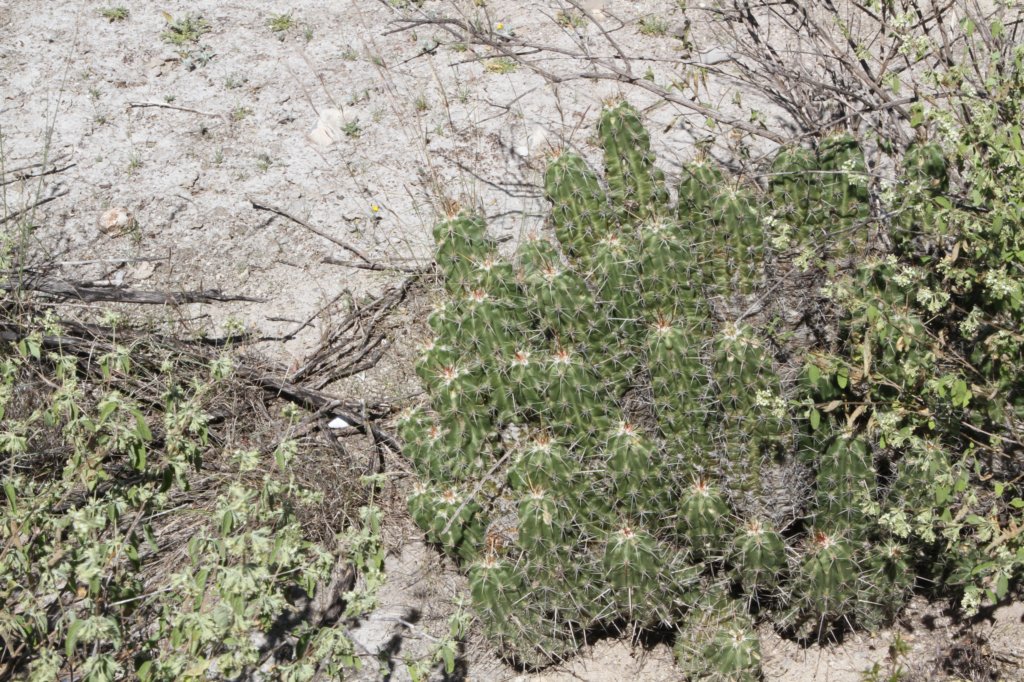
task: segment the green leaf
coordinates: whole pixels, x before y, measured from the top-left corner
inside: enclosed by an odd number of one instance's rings
[[[134,413],[136,424],[135,434],[141,439],[145,441],[151,441],[153,437],[150,429],[144,417],[137,409]]]
[[[848,386],[849,380],[849,370],[844,367],[840,367],[836,373],[836,382],[840,389],[844,389]]]
[[[71,658],[77,643],[78,635],[85,622],[81,619],[77,619],[72,621],[67,630],[66,636],[65,647],[66,657]]]
[[[14,514],[18,514],[17,496],[13,482],[7,480],[3,485],[5,494],[9,502],[11,509]]]
[[[925,117],[924,114],[924,109],[923,105],[919,103],[915,103],[911,108],[911,116],[910,125],[915,128],[921,126],[924,122]]]
[[[820,425],[821,417],[820,412],[816,409],[812,408],[810,415],[810,425],[813,430],[817,430]]]
[[[1002,600],[1008,592],[1008,579],[1005,573],[1000,573],[997,579],[995,592],[996,596],[996,601]]]
[[[446,644],[441,651],[442,656],[444,660],[446,673],[450,675],[455,671],[455,654],[454,647],[450,644]]]
[[[221,535],[228,535],[234,527],[234,515],[232,511],[228,510],[223,515],[220,529]]]
[[[194,605],[194,609],[197,613],[202,605],[205,594],[206,584],[210,571],[208,568],[204,568],[197,573],[194,580],[196,586],[197,592]]]

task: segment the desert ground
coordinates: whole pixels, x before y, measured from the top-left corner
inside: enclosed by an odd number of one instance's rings
[[[546,228],[541,177],[547,153],[566,144],[593,158],[597,148],[588,137],[604,100],[624,96],[645,113],[661,166],[670,175],[694,155],[700,115],[621,82],[569,79],[558,83],[504,58],[497,49],[463,44],[433,18],[476,15],[504,32],[542,44],[597,45],[598,29],[589,21],[571,22],[575,8],[558,0],[486,1],[253,2],[204,0],[128,1],[122,18],[104,12],[119,4],[92,0],[0,2],[0,163],[10,171],[34,165],[47,173],[2,186],[7,211],[35,207],[31,249],[48,257],[54,279],[152,291],[217,291],[230,300],[144,308],[155,324],[213,337],[244,332],[245,351],[286,372],[298,370],[320,349],[354,302],[376,297],[425,268],[388,320],[375,365],[326,386],[347,399],[408,406],[423,397],[411,365],[427,332],[423,320],[439,294],[430,274],[432,225],[452,202],[484,211],[492,233],[511,248],[526,235]],[[1024,612],[1020,604],[1006,604],[971,622],[959,622],[944,605],[915,601],[894,628],[878,633],[854,633],[835,645],[803,648],[764,628],[764,675],[770,680],[833,682],[892,678],[891,644],[898,638],[909,647],[898,663],[912,679],[1024,679]],[[424,650],[443,630],[467,584],[454,565],[425,543],[403,510],[409,467],[397,457],[387,463],[386,581],[376,610],[352,631],[369,664],[363,670],[367,680],[378,676],[374,655],[391,652],[391,680],[409,679],[402,658]],[[506,667],[478,634],[471,633],[462,649],[458,674],[468,680],[679,680],[668,644],[612,637],[592,644],[579,657],[537,674]],[[729,60],[728,48],[707,25],[688,22],[678,3],[661,0],[607,0],[585,4],[630,53],[646,55],[654,69],[672,58],[708,64]],[[695,91],[705,101],[732,106],[736,83],[712,73]],[[194,39],[176,45],[166,37],[170,24],[185,17],[202,17],[206,28]],[[544,64],[564,71],[570,63]]]

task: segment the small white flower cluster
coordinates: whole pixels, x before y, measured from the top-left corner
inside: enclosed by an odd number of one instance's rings
[[[858,168],[857,158],[850,158],[844,162],[841,168],[843,174],[845,174],[850,184],[858,186],[868,186],[868,175]]]
[[[983,311],[976,307],[960,322],[960,329],[962,334],[967,337],[973,337],[981,326],[984,316]]]
[[[794,266],[798,268],[802,272],[807,272],[810,268],[814,257],[814,253],[813,249],[809,247],[799,254],[794,260]]]
[[[985,273],[984,282],[989,294],[997,300],[1012,296],[1017,290],[1018,284],[1007,275],[1005,268],[1001,268],[997,270],[990,270]]]
[[[942,291],[935,291],[927,287],[923,287],[917,291],[917,301],[921,304],[932,314],[936,314],[946,306],[950,299],[949,293]]]
[[[915,283],[921,281],[922,277],[921,273],[915,268],[911,266],[903,266],[900,270],[892,275],[892,281],[899,286],[904,288],[909,287]]]
[[[780,220],[774,216],[769,216],[764,219],[764,233],[771,235],[770,242],[775,250],[782,251],[789,249],[792,245],[792,238],[793,228],[789,223]]]
[[[773,417],[777,419],[784,419],[787,413],[787,408],[785,400],[780,396],[767,389],[758,390],[755,396],[754,405],[765,410]]]

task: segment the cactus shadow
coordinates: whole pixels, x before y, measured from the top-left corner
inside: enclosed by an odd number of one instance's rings
[[[401,675],[396,675],[403,662],[400,655],[407,636],[415,632],[406,626],[398,629],[380,650],[378,656],[382,666],[383,675],[380,679],[384,682],[391,682],[396,679],[406,679]],[[435,665],[435,670],[429,679],[437,679],[446,682],[466,682],[468,678],[468,665],[466,661],[464,643],[460,641],[457,647],[454,670],[448,674],[442,667],[439,671]],[[422,618],[422,611],[414,608],[401,617],[407,625],[417,626]]]

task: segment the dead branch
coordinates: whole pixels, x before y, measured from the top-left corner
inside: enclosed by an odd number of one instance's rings
[[[153,107],[180,111],[204,116],[220,118],[226,122],[228,117],[225,114],[208,112],[161,102],[132,102],[128,104],[129,109],[140,108],[146,108]]]
[[[368,404],[364,401],[347,401],[323,392],[296,384],[266,371],[243,364],[236,364],[234,370],[234,376],[262,389],[268,394],[283,399],[327,417],[340,417],[357,429],[395,452],[400,452],[400,447],[394,438],[376,426],[374,421],[392,413],[395,409],[387,404]],[[65,332],[60,335],[43,335],[39,340],[42,347],[47,350],[68,353],[84,358],[90,358],[115,350],[115,343],[104,335],[113,331],[94,325],[83,325],[73,322],[62,322]],[[17,342],[29,337],[29,330],[22,325],[11,322],[0,322],[0,341]],[[177,351],[191,356],[196,360],[206,362],[211,358],[200,349],[190,347],[182,342],[171,342],[171,346]],[[123,345],[127,342],[124,331],[119,331],[119,343]]]
[[[282,398],[311,411],[318,411],[326,416],[339,417],[397,453],[402,450],[394,438],[377,427],[369,416],[365,420],[358,414],[367,409],[364,402],[357,403],[347,402],[325,393],[296,384],[291,383],[279,377],[244,366],[236,366],[235,375],[253,383],[276,397]]]
[[[984,11],[972,0],[903,0],[873,8],[856,0],[717,0],[686,11],[686,23],[701,22],[699,37],[714,40],[730,57],[714,70],[702,59],[655,60],[675,74],[674,66],[688,73],[712,73],[766,99],[778,114],[778,127],[769,128],[761,117],[747,120],[745,109],[728,110],[683,94],[675,86],[636,75],[635,65],[652,61],[645,56],[627,53],[598,17],[577,0],[568,0],[597,31],[592,36],[608,47],[599,51],[582,39],[567,44],[540,44],[491,31],[490,24],[468,16],[417,17],[398,20],[389,34],[429,25],[445,31],[456,41],[485,48],[528,68],[551,84],[577,80],[607,80],[631,86],[730,129],[780,144],[818,138],[842,127],[855,134],[873,130],[876,137],[903,146],[911,139],[911,104],[943,96],[942,86],[929,77],[938,68],[968,61],[976,71],[963,74],[981,96],[986,93],[987,61],[976,59],[981,52],[1007,54],[1016,42],[1005,36],[996,40],[988,29],[996,17],[1013,36],[1022,20],[1018,12],[998,3]],[[951,19],[968,19],[978,28],[974,35]],[[548,65],[574,63],[570,70]],[[692,53],[703,54],[698,46],[690,45]],[[470,62],[485,58],[476,54]]]
[[[87,302],[112,302],[157,305],[172,305],[192,303],[234,302],[264,302],[264,299],[242,296],[225,294],[218,290],[190,291],[175,292],[147,291],[109,287],[44,278],[30,278],[25,280],[0,284],[0,289],[7,291],[28,290],[53,296],[63,299]]]
[[[258,202],[251,197],[247,197],[250,203],[255,210],[267,211],[276,214],[285,218],[344,249],[354,255],[368,265],[373,266],[378,265],[356,247],[338,238],[328,234],[304,221],[285,211],[265,203]],[[388,269],[382,265],[380,269]]]
[[[45,168],[38,172],[24,172],[34,168],[43,167],[44,163],[34,163],[4,172],[3,175],[12,175],[12,178],[0,180],[0,186],[5,186],[12,183],[38,177],[42,177],[62,172],[76,166],[76,163],[70,163],[63,166],[59,166],[55,164],[49,168]]]
[[[420,275],[415,274],[406,278],[398,285],[390,288],[375,299],[364,305],[355,308],[341,321],[318,350],[314,352],[306,362],[288,378],[292,381],[299,381],[312,376],[318,377],[314,385],[320,389],[335,380],[356,374],[374,366],[387,349],[386,335],[378,331],[378,325],[390,312],[404,300],[410,288]]]
[[[369,263],[345,260],[331,256],[327,256],[321,261],[325,264],[335,265],[357,269],[361,269],[375,271],[388,271],[410,273],[426,273],[430,268],[430,266],[406,266],[377,263]]]
[[[530,69],[552,84],[556,84],[576,80],[609,80],[631,85],[650,92],[663,99],[725,126],[781,144],[786,143],[786,138],[767,129],[729,115],[665,88],[640,76],[633,74],[629,63],[640,58],[625,55],[624,67],[615,65],[612,60],[593,56],[551,45],[541,45],[514,38],[502,37],[499,41],[490,32],[486,32],[468,22],[450,18],[400,20],[400,27],[389,32],[409,30],[427,24],[442,28],[461,41],[490,48]],[[592,69],[582,71],[558,74],[541,67],[537,62],[524,59],[524,54],[542,54],[552,53],[589,63]],[[616,56],[615,60],[620,61],[622,57]]]
[[[15,219],[28,212],[36,208],[68,194],[70,190],[65,189],[56,193],[40,199],[27,206],[4,217],[0,218],[0,225]]]

